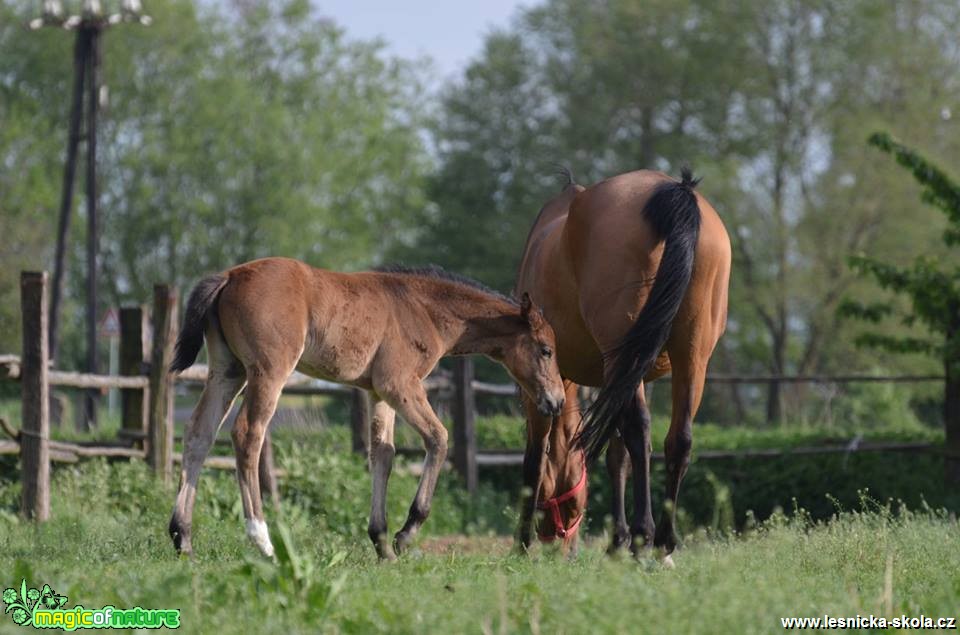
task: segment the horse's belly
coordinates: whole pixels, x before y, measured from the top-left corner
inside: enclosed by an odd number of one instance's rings
[[[364,387],[370,387],[369,371],[370,361],[377,347],[365,345],[369,333],[362,334],[346,332],[351,329],[328,328],[326,333],[315,333],[307,340],[304,351],[296,367],[299,372],[321,379]]]

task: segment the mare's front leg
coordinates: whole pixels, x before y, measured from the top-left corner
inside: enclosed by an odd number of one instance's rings
[[[533,527],[542,477],[542,471],[548,449],[549,435],[553,421],[552,417],[542,415],[529,397],[524,392],[522,402],[526,414],[527,430],[527,439],[522,468],[522,487],[520,507],[520,518],[516,538],[516,550],[525,554],[533,543]]]
[[[618,432],[609,442],[606,455],[606,465],[612,488],[612,502],[613,534],[611,544],[608,551],[614,553],[630,545],[631,538],[630,529],[627,523],[625,508],[625,499],[627,478],[631,463],[621,436]]]
[[[388,538],[387,530],[386,497],[387,487],[395,454],[394,437],[395,411],[385,401],[379,400],[374,403],[371,422],[369,460],[372,484],[371,509],[368,528],[368,533],[381,560],[393,560],[397,557]]]
[[[376,392],[405,419],[422,437],[426,451],[423,469],[418,488],[410,508],[406,522],[394,539],[394,547],[397,553],[402,553],[409,545],[428,515],[440,471],[445,462],[448,448],[448,432],[429,404],[426,393],[419,378],[411,377],[401,385],[388,380],[379,385],[375,385]]]

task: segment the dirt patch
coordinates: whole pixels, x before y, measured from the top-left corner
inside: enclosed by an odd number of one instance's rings
[[[507,555],[513,546],[513,538],[508,536],[482,536],[448,535],[446,536],[438,536],[426,537],[421,540],[418,546],[421,551],[425,553],[442,555],[459,554],[474,554]]]

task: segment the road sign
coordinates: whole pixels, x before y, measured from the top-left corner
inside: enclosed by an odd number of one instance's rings
[[[120,331],[119,315],[117,309],[112,307],[106,313],[101,320],[99,326],[99,335],[104,338],[112,338],[119,337]]]

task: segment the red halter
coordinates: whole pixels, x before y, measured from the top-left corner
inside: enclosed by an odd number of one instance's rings
[[[572,499],[585,488],[587,481],[587,471],[586,462],[581,454],[581,458],[583,465],[582,474],[577,484],[570,490],[558,496],[546,500],[538,504],[538,508],[542,510],[550,509],[554,532],[554,535],[544,535],[539,526],[537,530],[539,541],[546,543],[552,542],[558,536],[566,541],[574,537],[583,519],[583,511],[579,514],[569,527],[564,527],[559,509],[559,505]]]

